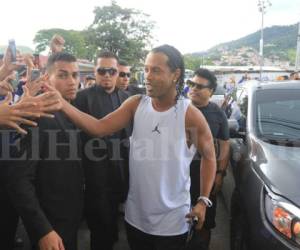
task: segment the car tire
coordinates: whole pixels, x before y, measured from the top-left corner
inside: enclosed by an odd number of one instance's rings
[[[241,200],[240,200],[238,191],[235,189],[233,192],[231,200],[231,209],[230,230],[230,246],[231,250],[250,250],[249,245],[249,241],[248,237],[249,233],[249,229],[246,217],[242,207]]]

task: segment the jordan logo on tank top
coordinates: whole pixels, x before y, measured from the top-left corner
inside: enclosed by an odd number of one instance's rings
[[[159,125],[158,123],[152,131],[152,133],[157,132],[159,134],[161,134],[160,130],[158,129]]]

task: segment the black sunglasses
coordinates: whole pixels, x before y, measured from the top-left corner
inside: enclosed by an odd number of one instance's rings
[[[126,76],[128,78],[130,78],[131,74],[130,72],[126,73],[127,72],[120,72],[119,75],[119,77],[123,77],[122,78]]]
[[[102,76],[106,75],[107,72],[110,76],[114,76],[117,72],[117,69],[113,68],[108,68],[100,67],[97,69],[97,73]]]
[[[188,81],[186,83],[189,88],[194,88],[195,86],[197,90],[201,90],[206,88],[210,89],[212,88],[208,85],[202,85],[194,82],[190,80],[186,80]]]

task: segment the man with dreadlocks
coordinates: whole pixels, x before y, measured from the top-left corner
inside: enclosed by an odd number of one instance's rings
[[[184,76],[184,64],[182,56],[178,50],[168,45],[163,45],[152,50],[147,56],[145,62],[146,96],[136,95],[128,99],[114,112],[99,120],[79,111],[61,98],[62,109],[76,125],[92,135],[99,136],[109,135],[124,128],[133,120],[134,126],[130,146],[130,186],[125,208],[125,217],[128,241],[132,250],[152,250],[156,249],[163,250],[180,250],[184,246],[188,229],[186,218],[198,217],[197,229],[201,229],[205,217],[206,207],[211,205],[209,198],[215,175],[216,169],[215,155],[212,137],[208,126],[201,112],[191,105],[189,101],[180,97],[182,91]],[[200,195],[197,203],[190,213],[190,196],[189,191],[190,187],[189,166],[197,149],[202,155],[200,181]]]

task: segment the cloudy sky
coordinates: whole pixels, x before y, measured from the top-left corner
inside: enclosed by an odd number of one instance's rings
[[[156,40],[154,45],[166,43],[173,45],[184,53],[206,50],[215,45],[224,42],[234,40],[260,29],[261,21],[257,6],[258,0],[139,0],[117,0],[118,4],[123,7],[133,8],[138,9],[150,15],[151,19],[156,22],[156,27],[153,33]],[[56,28],[82,30],[91,24],[94,16],[93,11],[95,6],[102,6],[110,4],[110,0],[78,0],[74,1],[54,0],[49,1],[41,0],[28,0],[24,1],[10,0],[1,1],[0,28],[0,45],[7,44],[8,38],[15,38],[17,45],[27,45],[34,49],[33,39],[37,31],[41,29]],[[265,16],[265,26],[293,24],[300,21],[300,0],[270,0],[272,5],[268,10]]]

